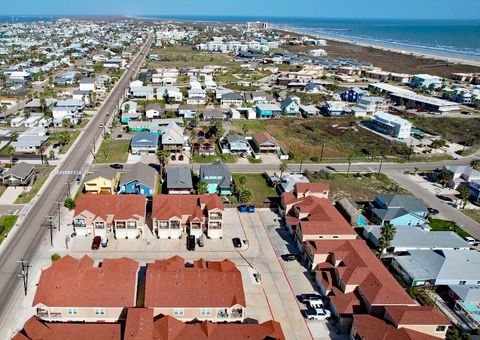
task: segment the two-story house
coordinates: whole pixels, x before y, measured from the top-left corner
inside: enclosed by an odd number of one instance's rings
[[[230,195],[232,194],[232,177],[228,168],[225,164],[218,160],[213,163],[209,165],[204,165],[200,166],[199,175],[201,182],[205,182],[207,185],[207,190],[209,194]]]
[[[73,220],[74,229],[77,235],[89,235],[105,237],[115,236],[118,239],[134,239],[143,235],[147,232],[148,227],[145,222],[146,214],[146,197],[142,195],[102,195],[84,194],[77,199],[75,209]]]
[[[152,219],[153,223],[153,230],[157,237],[166,239],[170,238],[177,239],[181,237],[185,233],[189,235],[193,235],[197,238],[201,237],[205,232],[209,238],[218,239],[223,237],[223,213],[224,209],[222,201],[218,195],[158,195],[153,197]]]
[[[84,190],[86,193],[103,194],[112,194],[116,191],[117,187],[120,177],[120,172],[113,168],[108,165],[96,167],[95,166],[94,170],[86,175],[84,181]]]
[[[373,202],[371,202],[367,209],[367,213],[372,221],[380,225],[382,225],[387,222],[391,223],[394,226],[417,226],[424,227],[427,223],[428,209],[423,201],[412,196],[406,195],[378,195]]]
[[[150,198],[156,192],[157,178],[157,171],[153,167],[141,162],[139,162],[132,165],[129,171],[126,172],[122,177],[119,184],[119,194],[131,194],[144,195]]]
[[[126,308],[136,307],[138,262],[127,258],[113,259],[104,259],[97,267],[90,256],[85,256],[79,259],[66,255],[52,263],[49,268],[42,270],[32,305],[35,309],[37,317],[47,321],[80,322],[114,322],[125,318]]]
[[[193,265],[187,265],[182,257],[176,256],[166,260],[158,260],[147,265],[144,306],[149,308],[153,308],[155,316],[162,314],[172,316],[183,321],[187,321],[195,319],[219,322],[223,321],[227,322],[244,321],[246,304],[241,273],[232,261],[228,260],[218,261],[206,261],[202,259],[193,262]]]

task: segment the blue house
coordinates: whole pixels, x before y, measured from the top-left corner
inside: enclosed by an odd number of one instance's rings
[[[143,163],[139,162],[134,164],[129,171],[126,172],[122,177],[119,184],[119,194],[137,194],[152,197],[155,192],[156,185],[157,181],[157,173],[155,169]]]
[[[367,209],[371,220],[375,223],[382,225],[387,222],[391,223],[394,226],[417,226],[424,227],[427,223],[428,209],[423,201],[412,196],[406,195],[378,195],[373,202],[372,201]]]
[[[352,87],[340,94],[340,96],[343,101],[352,102],[356,102],[364,96],[365,92],[357,87]]]
[[[232,178],[229,170],[221,161],[216,161],[210,165],[204,165],[200,166],[200,181],[207,183],[208,192],[209,194],[232,195]]]
[[[271,118],[275,115],[273,114],[278,114],[282,112],[281,108],[278,106],[274,104],[258,104],[256,107],[256,111],[257,117],[263,119],[267,118]]]

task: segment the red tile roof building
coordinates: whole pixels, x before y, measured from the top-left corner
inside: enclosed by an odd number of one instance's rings
[[[25,324],[23,330],[17,333],[11,340],[94,340],[121,340],[121,325],[118,323],[62,323],[43,322],[35,317],[31,317]]]
[[[316,280],[323,294],[329,296],[332,311],[340,321],[340,326],[349,327],[353,320],[353,315],[379,317],[391,322],[396,327],[402,327],[409,330],[403,330],[397,334],[409,333],[410,330],[424,334],[432,334],[432,326],[434,330],[439,326],[448,326],[448,322],[437,309],[429,307],[420,307],[405,291],[369,248],[363,240],[357,239],[353,240],[318,240],[306,242],[305,254],[310,266],[316,273]],[[362,328],[362,320],[377,322],[375,318],[359,318],[357,322],[358,327],[367,331],[368,327]],[[446,327],[440,327],[441,331],[434,331],[435,336],[445,336]],[[425,324],[424,320],[430,320],[431,324]],[[408,326],[411,321],[413,327]],[[395,330],[391,331],[396,334]]]
[[[161,260],[148,264],[147,268],[145,294],[145,307],[154,308],[154,315],[170,315],[183,320],[191,320],[195,318],[200,320],[223,321],[243,321],[246,304],[241,273],[232,261],[228,260],[218,261],[206,261],[202,259],[196,261],[191,265],[186,265],[183,258],[176,256],[166,260]]]
[[[357,234],[350,225],[328,199],[322,196],[328,196],[328,186],[314,184],[310,188],[308,184],[300,186],[297,183],[294,193],[284,193],[282,196],[282,206],[284,210],[285,218],[287,227],[294,236],[297,242],[299,249],[303,252],[305,244],[308,240],[327,239],[353,239],[357,238]]]
[[[73,222],[75,230],[78,235],[89,235],[107,237],[115,235],[116,238],[121,239],[128,238],[133,239],[147,233],[147,225],[145,224],[146,208],[146,197],[142,195],[104,195],[84,194],[77,199],[75,209]]]
[[[78,321],[91,322],[100,320],[112,322],[124,317],[125,308],[134,307],[136,302],[138,262],[126,258],[116,259],[105,259],[98,267],[94,265],[94,260],[87,256],[77,259],[70,256],[65,256],[52,263],[50,267],[42,271],[32,306],[36,308],[36,315],[44,320],[57,321]]]
[[[170,316],[161,316],[154,318],[152,309],[142,308],[137,309],[129,309],[127,319],[125,331],[124,340],[182,340],[186,339],[205,340],[213,340],[262,339],[281,340],[285,339],[283,332],[279,323],[275,321],[267,321],[260,324],[214,323],[207,321],[192,323],[184,323]]]
[[[223,237],[223,213],[224,209],[222,199],[217,195],[213,195],[205,194],[203,195],[160,195],[154,196],[152,213],[153,227],[154,231],[159,238],[172,238],[179,239],[185,232],[198,238],[206,232],[207,237],[217,239]]]

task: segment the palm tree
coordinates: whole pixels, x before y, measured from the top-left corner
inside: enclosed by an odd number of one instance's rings
[[[283,175],[284,172],[288,169],[288,165],[286,161],[282,161],[279,166],[280,174],[280,179],[282,179]]]
[[[471,161],[470,166],[476,170],[480,170],[480,159],[475,159]]]
[[[452,173],[450,171],[442,170],[439,176],[439,180],[438,181],[443,185],[444,189],[452,179],[453,177]]]
[[[462,200],[463,206],[462,208],[465,209],[466,205],[468,202],[470,198],[470,190],[466,187],[465,187],[460,190],[460,195]]]
[[[168,150],[160,149],[157,152],[157,156],[162,167],[161,169],[162,173],[162,177],[165,173],[165,167],[168,162],[170,156],[170,152]]]
[[[379,257],[381,258],[383,253],[385,249],[389,248],[391,245],[392,240],[393,240],[396,233],[396,228],[389,222],[385,222],[381,228],[381,232],[379,240],[379,247],[380,252]]]

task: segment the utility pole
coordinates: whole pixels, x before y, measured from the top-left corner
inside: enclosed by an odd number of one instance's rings
[[[324,152],[325,142],[322,142],[322,146],[321,153],[320,161],[323,161]]]
[[[28,266],[28,261],[23,259],[20,260],[16,262],[21,264],[21,272],[18,276],[22,278],[24,289],[25,296],[27,295],[28,283],[28,271],[31,266],[29,264]]]
[[[59,201],[55,202],[58,204],[58,231],[61,231],[61,204],[63,204]]]
[[[48,227],[50,231],[50,239],[51,247],[53,247],[53,230],[57,228],[53,226],[53,216],[47,216],[48,223],[49,223]]]
[[[382,154],[381,156],[379,170],[378,169],[378,174],[382,173],[381,172],[382,167],[383,163],[384,155]]]

